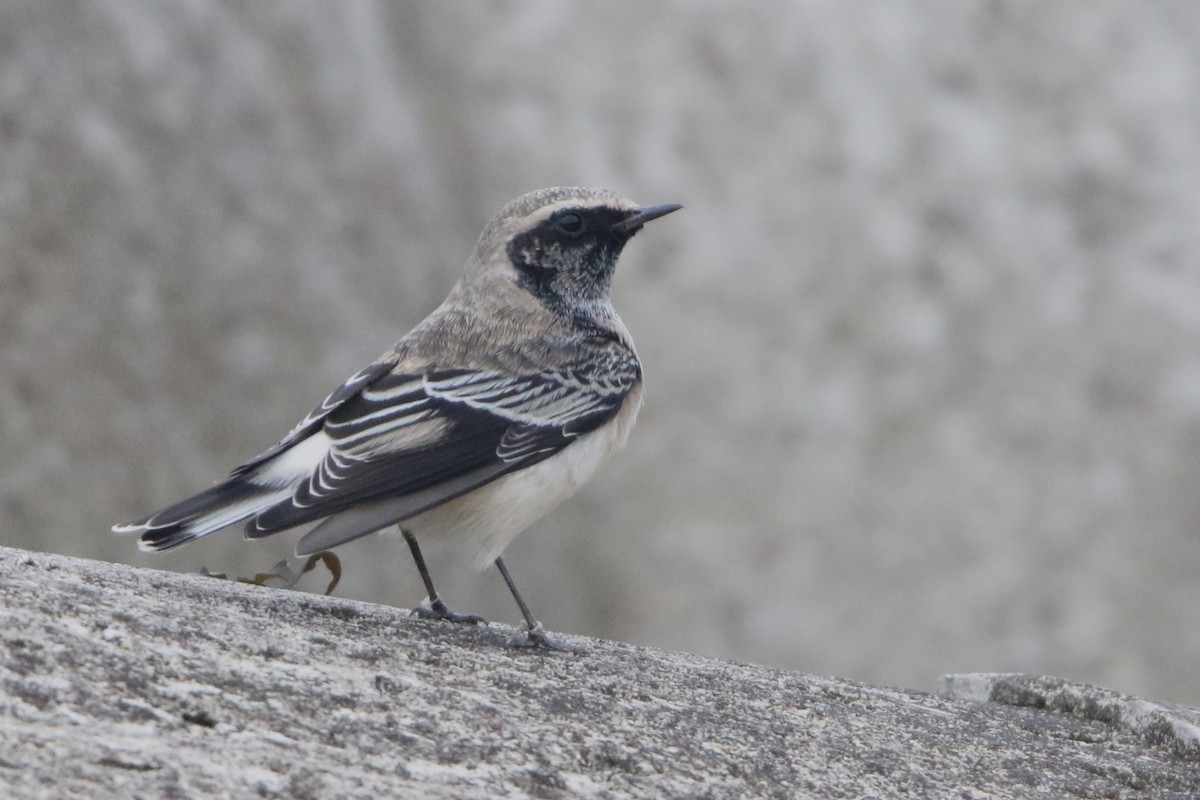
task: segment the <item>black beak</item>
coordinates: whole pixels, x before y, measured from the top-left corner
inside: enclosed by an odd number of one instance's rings
[[[635,232],[642,227],[645,223],[669,214],[682,208],[681,204],[666,204],[634,209],[627,218],[613,225],[611,229],[621,232]]]

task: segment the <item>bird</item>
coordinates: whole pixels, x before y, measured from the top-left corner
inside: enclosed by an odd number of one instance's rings
[[[276,444],[233,469],[224,480],[191,497],[111,529],[118,534],[138,534],[141,550],[166,551],[242,522],[246,539],[258,539],[308,523],[318,523],[297,542],[297,556],[314,555],[396,524],[408,546],[428,595],[414,615],[455,622],[480,623],[482,616],[452,613],[435,589],[419,543],[452,536],[475,551],[477,567],[495,564],[521,611],[525,626],[509,645],[570,650],[547,635],[520,594],[500,554],[517,535],[579,489],[627,439],[642,403],[643,369],[630,334],[612,306],[611,286],[616,263],[625,245],[649,222],[683,208],[678,204],[642,206],[610,190],[554,186],[525,194],[507,203],[483,229],[459,279],[442,304],[386,352],[335,389]]]

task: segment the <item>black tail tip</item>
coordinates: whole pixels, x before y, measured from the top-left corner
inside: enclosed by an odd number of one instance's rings
[[[141,551],[156,552],[169,550],[192,541],[197,537],[187,529],[180,526],[171,526],[164,528],[146,530],[139,539],[138,546]]]

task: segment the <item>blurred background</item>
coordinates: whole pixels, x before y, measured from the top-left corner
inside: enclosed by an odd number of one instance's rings
[[[513,544],[506,559],[534,609],[550,628],[891,685],[932,689],[942,673],[983,670],[1049,673],[1163,699],[1200,705],[1200,4],[1186,2],[1025,2],[489,3],[78,3],[11,0],[0,14],[0,544],[160,568],[253,574],[287,554],[299,533],[246,544],[234,530],[166,555],[146,555],[107,528],[198,491],[276,440],[330,390],[388,347],[442,300],[486,221],[510,198],[547,184],[607,186],[645,203],[684,202],[686,210],[646,230],[627,250],[616,275],[616,305],[638,342],[647,375],[647,403],[630,443],[583,492]],[[343,547],[343,595],[410,607],[425,594],[402,542],[386,534]],[[428,554],[450,606],[515,624],[520,617],[494,571],[473,575],[454,551]]]

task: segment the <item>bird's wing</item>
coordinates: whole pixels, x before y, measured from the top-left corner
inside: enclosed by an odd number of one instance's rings
[[[230,477],[235,478],[245,475],[313,433],[329,415],[357,396],[375,381],[392,370],[393,366],[390,362],[379,360],[365,367],[347,380],[328,396],[275,445],[237,467],[231,472]]]
[[[269,508],[247,523],[247,536],[257,537],[334,514],[357,505],[408,496],[413,498],[412,508],[392,503],[389,507],[401,509],[391,521],[414,515],[465,493],[504,474],[542,460],[567,446],[575,438],[599,427],[614,417],[640,378],[640,366],[632,351],[608,349],[604,358],[576,362],[564,368],[516,375],[485,369],[447,369],[418,374],[392,373],[379,378],[323,415],[322,427],[311,436],[328,436],[329,447],[309,478],[301,483],[290,499]]]

